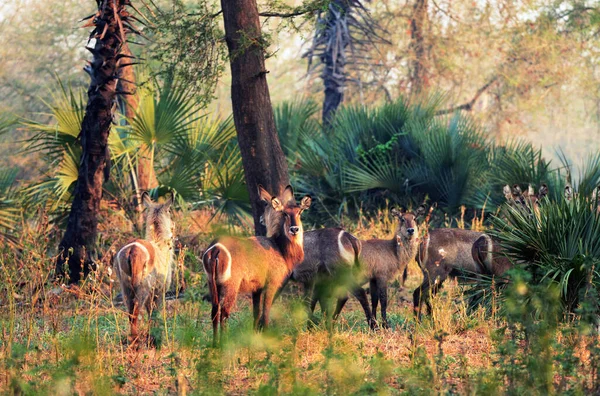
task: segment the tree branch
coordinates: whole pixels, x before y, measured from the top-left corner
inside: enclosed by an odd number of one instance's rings
[[[488,89],[498,80],[498,76],[496,75],[477,91],[475,95],[469,102],[447,109],[437,111],[434,115],[443,115],[453,113],[457,111],[471,111],[474,105],[481,95]]]
[[[263,12],[259,13],[259,16],[264,17],[270,17],[289,18],[303,15],[305,14],[314,12],[314,10],[312,9],[305,9],[303,10],[299,10],[288,13],[272,12]]]

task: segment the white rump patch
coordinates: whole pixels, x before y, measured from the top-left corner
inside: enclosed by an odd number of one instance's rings
[[[150,254],[145,246],[139,242],[133,242],[125,246],[121,249],[117,255],[120,259],[121,254],[127,249],[135,245],[137,247],[141,249],[145,253],[146,257],[146,261],[149,261],[150,259]]]
[[[342,238],[345,232],[346,231],[341,231],[338,235],[338,244],[339,252],[342,258],[347,261],[351,263],[354,262],[355,257],[354,252],[350,253],[344,246],[342,242]]]
[[[217,282],[220,283],[226,282],[231,276],[231,261],[232,263],[231,255],[229,251],[223,244],[219,243],[215,243],[215,244],[205,251],[202,257],[202,261],[204,262],[204,256],[210,251],[217,246],[221,249],[222,253],[225,253],[226,257],[224,261],[222,256],[218,258],[221,266],[225,263],[226,269],[222,274],[217,277]],[[205,271],[210,278],[210,274],[207,273],[205,267]]]

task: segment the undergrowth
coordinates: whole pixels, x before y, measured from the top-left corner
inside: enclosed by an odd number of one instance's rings
[[[330,333],[322,323],[309,331],[298,287],[291,287],[273,307],[273,325],[268,331],[256,333],[252,330],[251,305],[248,298],[241,298],[230,322],[229,332],[223,346],[217,350],[211,347],[210,305],[201,298],[206,291],[204,275],[200,273],[193,249],[178,251],[178,259],[188,266],[185,276],[178,276],[174,291],[185,281],[186,289],[183,298],[168,300],[151,330],[159,341],[156,347],[128,345],[128,321],[109,265],[111,253],[120,241],[105,241],[99,255],[104,264],[80,286],[69,288],[50,282],[54,263],[47,247],[56,245],[46,220],[42,215],[21,237],[19,250],[7,245],[0,254],[0,329],[0,391],[10,394],[147,394],[322,394],[524,394],[585,394],[598,392],[600,363],[597,330],[585,320],[564,321],[560,316],[560,292],[554,287],[529,286],[523,273],[516,273],[505,295],[504,309],[494,316],[484,309],[468,312],[461,285],[450,283],[434,298],[433,314],[418,323],[413,316],[408,296],[420,282],[420,270],[411,262],[407,286],[390,293],[389,330],[369,331],[358,302],[351,300]],[[355,230],[358,235],[386,236],[393,225],[366,220]],[[596,302],[584,298],[577,318],[594,317]]]

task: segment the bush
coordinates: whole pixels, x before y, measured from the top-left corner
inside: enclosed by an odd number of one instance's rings
[[[502,146],[493,144],[482,129],[473,120],[461,113],[443,117],[434,115],[441,102],[438,96],[422,103],[410,103],[403,99],[374,108],[348,107],[338,110],[330,128],[326,130],[319,127],[315,118],[316,109],[312,102],[284,103],[275,110],[277,127],[288,157],[294,185],[316,197],[316,203],[308,218],[319,219],[318,223],[340,223],[344,215],[355,217],[361,210],[372,214],[389,202],[396,205],[415,206],[426,200],[437,202],[442,211],[451,215],[457,215],[462,206],[495,212],[504,201],[502,187],[506,184],[549,184],[552,190],[560,189],[556,172],[542,156],[540,150],[527,143],[515,142]]]
[[[493,221],[495,229],[490,232],[500,240],[503,249],[508,258],[531,274],[530,284],[536,285],[548,283],[557,286],[561,297],[561,302],[568,313],[574,313],[582,298],[589,289],[591,283],[596,289],[600,281],[600,215],[597,210],[597,204],[589,197],[577,195],[570,201],[563,199],[557,201],[545,200],[536,214],[513,207],[507,207],[504,217],[496,217]]]

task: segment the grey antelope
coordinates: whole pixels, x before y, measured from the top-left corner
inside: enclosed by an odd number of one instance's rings
[[[422,283],[413,293],[414,314],[421,315],[421,305],[425,302],[427,310],[431,313],[431,306],[428,295],[435,295],[448,277],[457,278],[466,272],[474,274],[483,274],[495,276],[500,276],[511,267],[511,263],[502,253],[499,243],[485,233],[470,230],[458,229],[434,229],[425,235],[420,245],[417,261],[423,273],[424,278]],[[529,185],[527,192],[523,193],[520,187],[516,183],[512,188],[507,185],[502,189],[508,204],[529,212],[538,213],[541,200],[549,193],[546,184],[541,185],[537,195]]]
[[[131,337],[134,342],[138,335],[138,322],[141,309],[145,307],[149,315],[162,304],[165,292],[170,286],[174,259],[173,240],[174,227],[172,222],[170,209],[173,202],[173,195],[169,196],[163,204],[153,203],[148,194],[144,193],[142,197],[142,202],[147,209],[146,218],[146,239],[137,239],[124,246],[116,255],[115,270],[120,283],[129,316],[131,332]]]
[[[391,215],[399,220],[395,233],[391,239],[372,239],[361,242],[362,250],[359,258],[361,269],[357,276],[356,283],[360,285],[369,282],[372,310],[372,317],[367,316],[367,320],[370,324],[376,321],[377,304],[381,302],[381,309],[382,327],[388,328],[387,313],[388,297],[387,293],[388,285],[398,274],[403,272],[411,260],[413,260],[418,250],[419,234],[417,219],[425,213],[425,206],[420,206],[416,212],[406,212],[392,209]],[[338,300],[334,319],[340,313],[348,298],[347,295]]]
[[[213,326],[213,344],[216,345],[219,323],[222,336],[232,309],[239,293],[251,293],[253,304],[254,326],[268,327],[270,309],[275,295],[295,266],[304,260],[303,241],[303,231],[300,214],[310,206],[311,198],[307,195],[297,205],[291,186],[287,186],[280,198],[272,196],[259,185],[259,194],[262,200],[274,210],[265,211],[264,220],[267,230],[268,237],[261,236],[248,238],[222,237],[212,242],[206,250],[202,257],[204,269],[207,275],[212,307],[211,315]]]
[[[445,280],[449,277],[458,277],[466,272],[499,276],[511,267],[510,260],[501,255],[500,245],[487,234],[475,231],[462,229],[434,229],[423,237],[417,256],[417,262],[423,273],[424,277],[422,283],[413,293],[413,301],[415,314],[420,315],[421,311],[421,304],[425,303],[428,310],[431,314],[431,305],[429,299],[429,294],[434,295],[438,292]]]
[[[359,270],[359,256],[361,252],[361,243],[356,237],[340,228],[326,228],[305,232],[304,237],[304,248],[305,254],[304,261],[294,269],[290,278],[291,279],[304,285],[305,296],[304,301],[310,303],[309,312],[312,316],[317,303],[319,302],[328,326],[331,326],[331,302],[335,297],[346,296],[349,290],[358,299],[364,311],[371,329],[375,327],[375,322],[372,318],[371,311],[369,307],[366,293],[354,278],[355,272]]]

